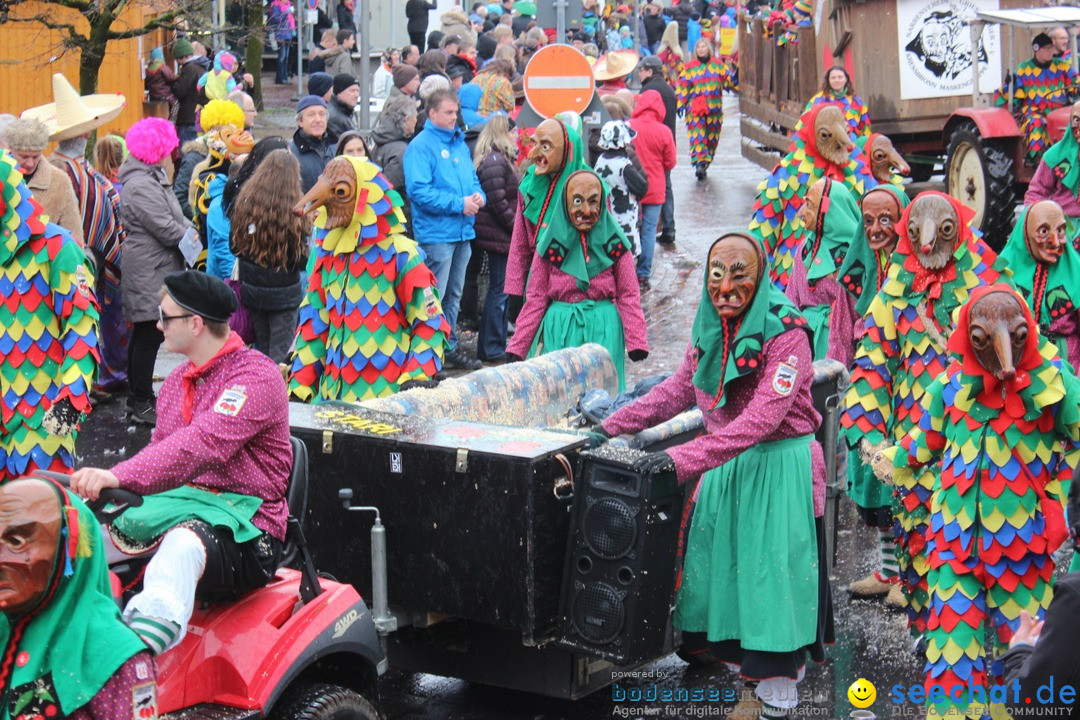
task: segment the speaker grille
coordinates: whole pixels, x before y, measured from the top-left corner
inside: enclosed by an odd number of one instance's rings
[[[595,502],[586,510],[583,521],[585,542],[590,550],[602,559],[611,560],[622,558],[632,550],[636,541],[637,529],[634,511],[623,501],[616,498],[606,497]]]
[[[622,632],[625,620],[625,610],[622,596],[613,588],[605,583],[594,582],[587,584],[574,594],[572,602],[572,621],[577,632],[588,642],[598,644],[607,644],[616,639]]]

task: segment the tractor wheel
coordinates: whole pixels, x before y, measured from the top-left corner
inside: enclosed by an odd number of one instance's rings
[[[1001,250],[1012,229],[1015,196],[1014,187],[1014,162],[1007,146],[1007,141],[982,139],[974,122],[966,121],[957,126],[950,137],[945,175],[948,193],[976,212],[972,225],[981,231],[987,243],[996,250]]]
[[[322,683],[305,683],[297,686],[286,692],[276,705],[270,715],[270,720],[380,720],[380,716],[370,703],[354,691],[337,685]]]

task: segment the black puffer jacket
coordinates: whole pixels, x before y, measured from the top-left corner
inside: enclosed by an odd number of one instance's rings
[[[487,200],[476,216],[474,225],[478,246],[484,250],[504,255],[508,254],[518,198],[518,186],[520,179],[514,166],[500,153],[492,150],[481,162],[477,169],[477,175]]]
[[[270,311],[294,309],[300,306],[303,295],[299,267],[288,270],[276,270],[259,266],[242,256],[237,258],[239,263],[238,276],[242,286],[243,305],[260,310]]]
[[[688,36],[688,23],[692,15],[696,13],[695,9],[689,0],[682,0],[680,4],[670,9],[670,16],[679,24],[679,40],[683,43],[687,42]]]

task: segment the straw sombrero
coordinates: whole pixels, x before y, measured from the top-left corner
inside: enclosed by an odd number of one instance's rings
[[[609,52],[598,58],[593,66],[593,73],[596,81],[606,81],[626,77],[633,72],[639,61],[639,53],[631,48]]]
[[[57,73],[53,75],[53,88],[54,102],[25,110],[20,117],[38,119],[48,126],[50,132],[49,141],[58,141],[77,137],[104,125],[119,115],[127,102],[122,94],[95,94],[81,97],[64,75]]]

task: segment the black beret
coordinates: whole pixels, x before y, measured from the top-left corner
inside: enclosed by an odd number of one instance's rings
[[[213,322],[228,322],[230,315],[237,310],[237,301],[235,293],[222,280],[197,270],[187,270],[168,274],[164,281],[167,293],[183,309]]]

